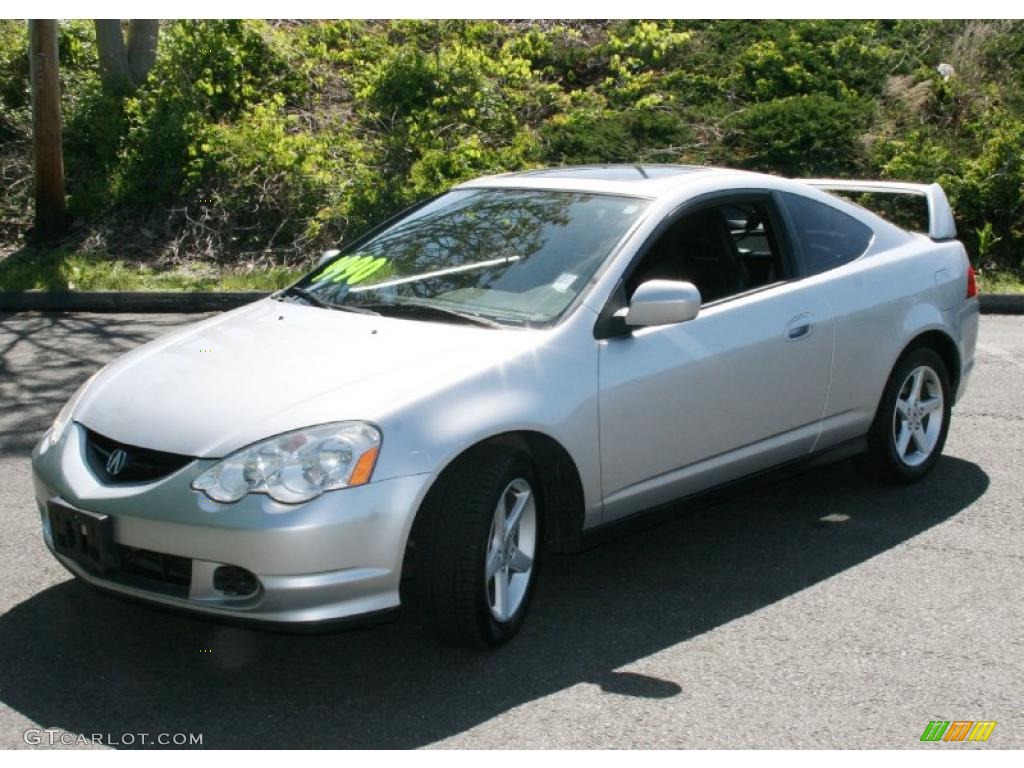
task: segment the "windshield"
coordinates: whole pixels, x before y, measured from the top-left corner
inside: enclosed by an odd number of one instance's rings
[[[421,207],[354,248],[332,259],[304,278],[291,292],[317,305],[429,319],[461,319],[493,325],[545,325],[556,320],[571,303],[648,204],[645,199],[564,191],[500,189],[466,189],[451,191]]]

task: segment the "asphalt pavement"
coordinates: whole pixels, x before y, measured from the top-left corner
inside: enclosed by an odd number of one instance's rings
[[[684,511],[668,522],[577,555],[547,558],[529,620],[517,640],[492,654],[444,648],[423,635],[409,618],[375,629],[308,637],[256,632],[212,624],[95,594],[77,583],[46,553],[32,494],[28,457],[31,447],[78,384],[111,358],[198,316],[190,315],[0,314],[0,748],[37,748],[25,740],[80,746],[79,734],[130,747],[166,734],[201,734],[204,747],[419,747],[532,748],[883,747],[946,750],[1024,747],[1024,328],[1024,317],[983,316],[977,369],[966,398],[956,407],[945,456],[926,482],[896,489],[866,481],[846,462],[745,491],[711,508]],[[986,744],[919,742],[931,720],[997,720]]]

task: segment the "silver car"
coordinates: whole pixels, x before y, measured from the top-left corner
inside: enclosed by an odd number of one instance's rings
[[[860,454],[859,462],[887,480],[912,483],[932,470],[943,448],[953,403],[962,395],[973,367],[979,316],[974,277],[939,185],[786,179],[752,173],[685,166],[600,166],[529,171],[473,180],[405,212],[340,252],[329,252],[309,275],[271,297],[177,330],[120,358],[90,378],[67,403],[33,453],[35,493],[47,546],[76,577],[103,590],[212,617],[298,626],[375,619],[410,601],[444,638],[468,645],[496,645],[512,637],[524,620],[543,553],[579,549],[609,525],[781,465]],[[912,233],[826,191],[918,194],[928,206],[928,233]]]

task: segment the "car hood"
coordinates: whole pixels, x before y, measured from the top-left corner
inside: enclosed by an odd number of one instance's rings
[[[290,430],[333,421],[382,419],[412,398],[421,397],[467,375],[516,356],[535,345],[542,331],[503,330],[355,314],[266,299],[178,330],[145,345],[119,359],[98,374],[75,409],[74,419],[88,428],[125,444],[198,457],[218,458],[258,440]]]

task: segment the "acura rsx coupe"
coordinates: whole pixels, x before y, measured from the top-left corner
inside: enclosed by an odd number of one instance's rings
[[[465,645],[496,645],[512,637],[524,620],[543,553],[578,550],[608,525],[782,465],[855,456],[876,475],[897,482],[917,482],[933,469],[942,451],[954,402],[963,394],[974,363],[979,311],[974,276],[941,186],[890,182],[789,179],[713,168],[627,165],[534,170],[472,180],[402,213],[340,251],[328,252],[309,275],[268,298],[172,332],[116,360],[89,379],[66,404],[33,453],[35,492],[46,544],[75,577],[103,590],[211,617],[298,627],[375,620],[411,602],[443,637]],[[928,205],[927,233],[909,232],[831,192],[916,194]]]

